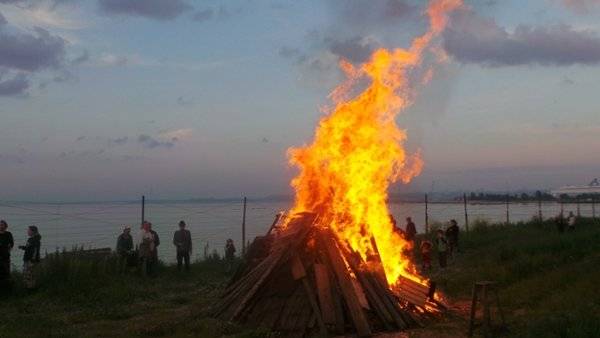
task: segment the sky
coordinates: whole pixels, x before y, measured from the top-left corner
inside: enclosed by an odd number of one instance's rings
[[[289,181],[297,171],[287,164],[286,149],[309,143],[332,89],[344,79],[337,65],[342,58],[358,66],[377,48],[407,47],[411,38],[426,31],[425,1],[397,0],[309,0],[305,1],[245,0],[0,0],[0,200],[62,201],[131,199],[143,194],[159,198],[228,197],[290,194]],[[585,184],[600,175],[600,98],[597,80],[600,76],[600,1],[596,0],[469,1],[450,18],[450,24],[437,43],[449,58],[396,121],[408,133],[408,151],[421,151],[425,161],[424,172],[408,185],[393,185],[392,192],[483,190],[506,191],[549,189],[569,184]]]

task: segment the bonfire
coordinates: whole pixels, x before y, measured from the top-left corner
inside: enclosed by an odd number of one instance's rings
[[[435,41],[446,26],[449,14],[463,5],[461,0],[432,0],[426,10],[430,25],[427,32],[415,38],[408,49],[376,49],[367,63],[357,66],[341,60],[340,67],[346,76],[346,81],[337,87],[330,95],[333,105],[320,121],[311,144],[289,150],[290,163],[299,168],[299,175],[291,182],[296,194],[293,208],[277,219],[265,237],[257,239],[247,254],[247,262],[234,278],[214,310],[216,317],[269,328],[292,336],[296,335],[356,333],[363,336],[382,331],[400,330],[420,325],[424,316],[434,315],[443,308],[431,283],[419,275],[407,253],[411,251],[411,244],[394,229],[386,202],[389,185],[398,182],[407,183],[422,171],[423,162],[419,153],[408,154],[403,146],[408,134],[396,125],[395,119],[413,100],[418,88],[432,78],[434,67],[423,59],[430,53],[438,62],[445,59]],[[360,88],[366,78],[368,86]]]

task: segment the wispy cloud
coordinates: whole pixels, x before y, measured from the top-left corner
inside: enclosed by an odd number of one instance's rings
[[[98,5],[101,11],[107,14],[115,15],[144,17],[161,21],[172,20],[184,13],[192,10],[193,8],[187,1],[183,0],[105,0],[98,0]]]
[[[473,63],[493,67],[527,65],[566,66],[577,64],[583,64],[587,65],[600,64],[600,36],[594,32],[586,30],[579,30],[564,24],[541,26],[518,25],[512,32],[498,25],[493,19],[480,16],[472,10],[467,9],[454,14],[449,28],[444,33],[444,48],[457,61],[463,63]]]
[[[150,149],[161,148],[165,148],[169,149],[174,147],[176,142],[172,141],[165,141],[159,140],[153,137],[146,134],[142,134],[140,135],[139,135],[137,140],[140,144],[146,148]]]

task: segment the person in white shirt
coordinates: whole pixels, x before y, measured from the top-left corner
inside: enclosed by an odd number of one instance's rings
[[[152,267],[154,259],[156,249],[155,242],[155,238],[151,230],[150,223],[145,221],[142,225],[142,228],[138,236],[138,250],[139,256],[143,271],[145,274],[150,275],[152,271]]]
[[[571,211],[569,214],[567,221],[568,229],[569,230],[574,230],[575,228],[576,218],[573,212]]]

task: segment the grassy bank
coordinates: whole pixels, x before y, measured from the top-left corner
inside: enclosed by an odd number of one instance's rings
[[[219,259],[211,259],[193,264],[189,273],[179,273],[174,266],[159,265],[155,278],[144,277],[135,271],[120,273],[116,260],[83,259],[76,257],[48,259],[39,266],[39,288],[33,293],[28,293],[19,282],[20,277],[16,272],[13,277],[15,283],[12,294],[1,301],[0,312],[0,337],[141,337],[145,336],[166,337],[208,337],[232,335],[246,337],[263,336],[261,331],[244,329],[235,325],[224,323],[208,318],[207,310],[229,279],[231,273],[226,271],[226,263]]]
[[[194,263],[190,273],[178,273],[175,267],[160,265],[155,278],[145,278],[135,272],[119,273],[116,261],[60,257],[46,260],[40,267],[40,288],[34,293],[28,294],[18,282],[20,278],[16,273],[13,293],[0,301],[0,337],[217,337],[224,336],[247,337],[262,337],[268,335],[266,331],[247,329],[207,317],[207,309],[217,298],[230,277],[223,261],[216,258]],[[600,332],[600,270],[600,222],[582,220],[575,231],[559,234],[553,223],[532,222],[508,226],[476,222],[471,232],[461,234],[461,251],[443,272],[435,267],[429,274],[449,298],[453,309],[443,320],[427,323],[427,328],[410,331],[408,335],[419,337],[462,336],[466,333],[468,308],[470,301],[472,283],[477,280],[496,280],[499,284],[501,301],[506,313],[509,327],[508,335],[518,337],[596,337]]]
[[[434,270],[430,275],[453,301],[470,306],[472,283],[477,280],[493,280],[499,283],[501,303],[506,313],[509,326],[508,336],[523,337],[599,337],[600,331],[600,222],[589,219],[580,219],[575,231],[559,233],[553,221],[542,222],[534,221],[509,226],[476,222],[471,232],[461,234],[461,252],[451,261],[446,271]]]

